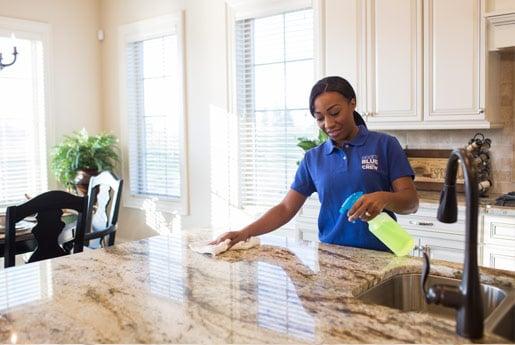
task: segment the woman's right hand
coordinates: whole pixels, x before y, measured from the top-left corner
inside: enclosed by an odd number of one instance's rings
[[[228,239],[230,240],[229,247],[229,248],[238,243],[242,241],[246,241],[250,236],[243,230],[239,230],[241,231],[234,231],[226,232],[217,237],[216,239],[210,242],[210,244],[218,244]]]

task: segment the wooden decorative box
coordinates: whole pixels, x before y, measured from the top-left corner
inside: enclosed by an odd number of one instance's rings
[[[417,190],[426,191],[441,191],[443,187],[448,159],[450,156],[452,150],[430,149],[405,149],[409,161],[415,173],[415,178],[414,182]],[[458,172],[456,184],[457,190],[459,192],[463,192],[464,181],[461,167],[458,167]]]

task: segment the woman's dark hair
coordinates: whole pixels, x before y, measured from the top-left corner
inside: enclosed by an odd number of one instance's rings
[[[328,92],[338,92],[345,98],[349,101],[356,99],[356,95],[354,90],[349,82],[343,78],[336,76],[330,76],[322,79],[317,82],[313,87],[310,94],[309,101],[309,108],[313,117],[314,115],[314,103],[317,97],[323,93]],[[361,116],[358,112],[354,111],[353,114],[356,125],[362,125],[367,127],[365,122]]]

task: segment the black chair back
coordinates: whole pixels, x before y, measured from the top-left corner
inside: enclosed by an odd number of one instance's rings
[[[110,172],[104,171],[98,175],[90,178],[87,197],[88,197],[88,204],[87,221],[85,237],[86,246],[94,247],[99,246],[95,243],[92,244],[88,242],[97,238],[100,245],[105,246],[105,238],[108,237],[107,246],[113,245],[115,240],[116,226],[117,222],[123,184],[123,180],[118,178]]]
[[[77,211],[78,215],[75,233],[73,249],[74,253],[82,252],[84,243],[84,234],[86,222],[86,216],[87,198],[73,195],[63,191],[50,191],[39,195],[24,203],[18,206],[7,207],[6,214],[5,244],[4,251],[4,268],[15,266],[16,245],[15,247],[16,223],[32,215],[36,215],[37,224],[33,227],[31,231],[37,243],[36,249],[27,262],[33,262],[70,254],[58,244],[58,238],[65,225],[62,220],[63,209],[71,209]]]

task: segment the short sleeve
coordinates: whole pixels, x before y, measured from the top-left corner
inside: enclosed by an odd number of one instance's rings
[[[414,180],[414,172],[407,158],[406,154],[398,141],[395,137],[390,137],[388,148],[388,170],[390,183],[401,177],[409,176]]]
[[[290,188],[307,197],[316,191],[315,185],[314,184],[310,173],[308,167],[308,158],[306,154],[304,158],[300,163],[298,168],[293,182]]]

